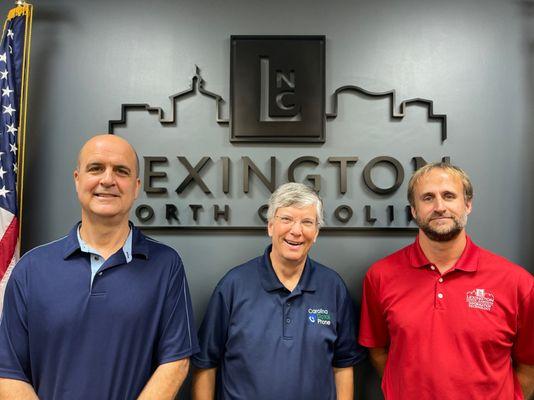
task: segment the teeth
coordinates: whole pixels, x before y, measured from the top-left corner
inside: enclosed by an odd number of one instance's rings
[[[288,244],[293,245],[299,245],[302,243],[300,242],[292,242],[288,240],[285,240]]]

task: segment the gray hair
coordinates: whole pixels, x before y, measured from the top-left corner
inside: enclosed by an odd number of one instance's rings
[[[269,199],[267,215],[267,219],[270,221],[273,219],[276,212],[279,208],[293,206],[300,208],[312,205],[316,205],[316,215],[318,228],[324,225],[323,206],[322,200],[313,189],[301,183],[287,183],[278,187]]]

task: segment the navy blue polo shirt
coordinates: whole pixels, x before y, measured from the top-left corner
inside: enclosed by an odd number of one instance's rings
[[[224,276],[215,289],[199,332],[201,351],[191,359],[197,368],[217,368],[217,399],[250,400],[296,399],[301,400],[336,400],[336,394],[333,367],[350,367],[363,358],[363,350],[357,346],[352,302],[345,284],[336,272],[312,260],[308,257],[299,283],[291,293],[277,278],[270,261],[271,245],[263,255],[233,269]]]
[[[0,323],[0,377],[25,381],[31,384],[41,400],[123,400],[136,398],[159,365],[188,357],[198,350],[189,292],[181,259],[174,249],[146,237],[136,228],[132,227],[132,259],[128,263],[122,248],[103,263],[91,284],[91,263],[89,254],[81,251],[75,226],[68,236],[28,252],[15,267],[6,289],[2,319]]]

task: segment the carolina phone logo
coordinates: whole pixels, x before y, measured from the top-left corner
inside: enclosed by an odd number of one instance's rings
[[[390,122],[401,122],[410,106],[417,106],[425,111],[427,122],[439,123],[440,135],[431,139],[443,145],[447,138],[447,115],[434,113],[433,101],[417,97],[398,102],[395,90],[375,92],[350,84],[339,87],[330,96],[329,112],[326,109],[325,70],[326,36],[231,36],[230,41],[230,97],[228,117],[224,116],[224,97],[207,89],[205,81],[198,66],[188,88],[169,96],[170,104],[165,108],[144,103],[122,103],[120,119],[108,121],[109,133],[126,128],[128,137],[135,132],[135,124],[128,124],[129,114],[148,113],[152,122],[154,114],[165,134],[143,130],[137,134],[145,141],[136,147],[142,159],[142,192],[134,210],[138,225],[143,229],[232,230],[265,230],[267,197],[282,183],[300,181],[313,187],[324,199],[327,225],[321,231],[415,230],[404,193],[397,192],[410,173],[405,171],[407,162],[415,170],[430,161],[450,161],[448,156],[413,154],[401,159],[387,155],[350,154],[358,150],[349,144],[338,149],[339,153],[325,154],[321,147],[327,140],[326,122],[335,120],[344,109],[339,104],[342,97],[384,102]],[[173,129],[182,129],[177,110],[179,102],[189,100],[196,95],[214,105],[216,126],[210,125],[211,130],[226,129],[230,149],[216,141],[206,137],[201,141],[190,136],[196,147],[189,146],[189,141],[181,131],[181,141],[169,141]],[[389,176],[385,181],[380,177],[385,173]],[[154,146],[161,140],[161,147]],[[397,124],[390,124],[390,130]]]
[[[327,326],[331,325],[331,317],[329,312],[327,309],[319,308],[316,309],[310,308],[308,310],[308,320],[313,324],[323,325],[327,325]]]

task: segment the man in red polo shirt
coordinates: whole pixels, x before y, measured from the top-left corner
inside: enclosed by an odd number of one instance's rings
[[[468,176],[459,168],[443,163],[427,165],[415,172],[409,183],[408,196],[413,215],[419,227],[419,233],[414,243],[379,261],[370,268],[365,276],[359,342],[369,348],[371,361],[382,377],[382,390],[387,400],[455,400],[459,399],[480,400],[510,400],[529,399],[534,396],[534,278],[529,272],[505,259],[475,245],[466,234],[465,228],[472,205],[473,189]]]

